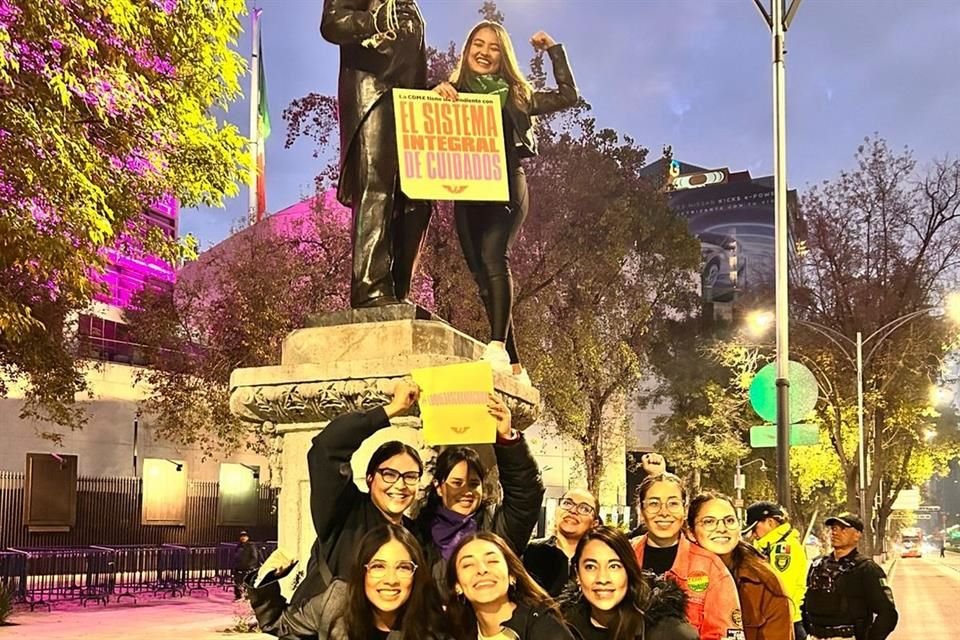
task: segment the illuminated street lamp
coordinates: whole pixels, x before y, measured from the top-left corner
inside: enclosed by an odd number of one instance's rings
[[[897,330],[918,318],[932,313],[941,312],[955,324],[960,324],[960,292],[947,294],[943,306],[926,307],[901,316],[884,325],[865,338],[860,331],[856,331],[856,338],[852,339],[837,330],[815,322],[805,320],[791,319],[793,323],[813,331],[830,340],[855,368],[857,377],[858,454],[859,458],[859,485],[858,496],[860,503],[860,515],[865,518],[865,499],[867,468],[867,459],[865,447],[864,406],[864,388],[863,373],[866,365],[877,351],[878,347]],[[766,310],[757,310],[748,314],[746,320],[746,329],[752,335],[758,337],[776,323],[774,314]],[[872,344],[865,357],[862,350]]]

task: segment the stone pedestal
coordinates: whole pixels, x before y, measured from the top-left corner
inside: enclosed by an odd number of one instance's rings
[[[413,305],[395,305],[382,308],[344,311],[311,318],[309,327],[292,332],[283,342],[280,366],[237,369],[231,375],[230,411],[267,437],[270,444],[271,483],[281,487],[279,509],[279,544],[289,553],[297,553],[304,568],[314,536],[309,504],[310,489],[305,457],[313,437],[332,419],[345,412],[369,409],[387,403],[396,382],[417,368],[467,362],[479,359],[484,345]],[[359,486],[366,491],[363,474],[370,455],[384,441],[400,439],[419,449],[424,450],[417,411],[410,416],[395,419],[390,427],[369,438],[353,457],[352,465]],[[495,389],[511,409],[515,428],[524,429],[537,419],[540,401],[537,390],[517,383],[512,376],[495,375]],[[432,452],[423,451],[424,460],[432,458]]]

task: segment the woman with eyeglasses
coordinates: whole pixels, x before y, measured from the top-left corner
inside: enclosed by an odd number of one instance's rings
[[[446,593],[445,584],[446,562],[461,539],[478,531],[491,531],[504,539],[515,553],[521,554],[526,546],[537,521],[545,489],[536,463],[523,436],[512,428],[510,409],[498,397],[490,395],[487,411],[497,420],[497,437],[494,449],[503,498],[499,504],[491,499],[485,486],[486,472],[476,450],[463,446],[448,446],[438,455],[433,468],[433,481],[424,504],[417,517],[415,529],[424,546],[429,569],[442,593]]]
[[[252,605],[262,630],[282,638],[333,640],[447,640],[449,636],[438,593],[429,575],[422,568],[424,559],[421,548],[412,534],[402,527],[390,524],[377,527],[362,537],[356,549],[356,563],[352,568],[348,581],[339,578],[334,580],[326,591],[311,598],[301,607],[288,607],[281,594],[278,580],[290,570],[291,566],[269,573],[259,586],[250,590]]]
[[[684,536],[682,531],[686,514],[686,493],[681,480],[673,474],[664,473],[646,477],[639,487],[639,499],[642,518],[648,531],[634,546],[637,559],[644,570],[674,580],[685,592],[688,598],[687,619],[698,630],[701,640],[719,640],[738,636],[737,632],[742,629],[739,599],[733,579],[721,560],[714,554],[693,543]]]
[[[560,499],[554,513],[554,534],[542,539],[531,541],[523,556],[524,565],[534,579],[554,598],[558,597],[571,582],[573,578],[573,574],[571,561],[580,541],[587,532],[599,523],[599,502],[594,495],[585,489],[574,488],[567,491]]]
[[[369,492],[362,492],[354,482],[351,458],[364,441],[378,431],[389,426],[391,418],[404,414],[419,398],[419,388],[414,383],[404,380],[397,384],[391,401],[385,405],[367,411],[344,414],[331,421],[313,440],[307,456],[311,490],[311,513],[317,538],[313,546],[306,574],[292,598],[292,604],[299,604],[324,590],[334,578],[345,576],[352,565],[359,540],[371,529],[388,523],[409,528],[413,523],[403,515],[413,502],[419,488],[423,467],[418,451],[405,443],[395,440],[384,443],[374,451],[367,465],[365,477]]]
[[[672,581],[643,573],[626,536],[615,527],[599,526],[587,532],[581,539],[573,557],[577,585],[563,594],[561,609],[566,621],[580,640],[698,640],[697,631],[686,621],[685,612],[687,598],[682,589]]]
[[[447,565],[447,582],[452,588],[446,611],[455,640],[575,640],[565,625],[554,601],[527,573],[518,557],[503,539],[491,532],[477,532],[463,539],[454,550]]]
[[[712,492],[705,492],[694,498],[689,508],[688,525],[699,545],[719,556],[735,580],[742,608],[742,621],[746,640],[791,640],[794,636],[790,601],[777,576],[769,566],[765,558],[751,545],[741,540],[741,525],[732,501],[728,496]]]

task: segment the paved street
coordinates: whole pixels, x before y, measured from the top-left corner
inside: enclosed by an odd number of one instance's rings
[[[43,609],[32,612],[20,610],[11,620],[16,626],[0,627],[0,640],[129,640],[139,638],[162,638],[190,640],[224,640],[232,637],[247,640],[263,640],[274,637],[265,634],[247,633],[238,635],[224,632],[228,628],[234,626],[245,611],[251,612],[247,603],[233,603],[232,594],[217,590],[211,590],[209,597],[193,597],[162,599],[144,598],[135,607],[127,599],[122,603],[111,602],[107,607],[91,604],[84,608],[74,604],[59,604],[50,613]]]
[[[960,555],[948,553],[946,559],[941,559],[935,554],[921,558],[906,558],[897,560],[891,582],[900,615],[900,622],[897,629],[891,637],[892,640],[943,640],[956,638],[958,634],[957,628],[958,604],[960,600]]]

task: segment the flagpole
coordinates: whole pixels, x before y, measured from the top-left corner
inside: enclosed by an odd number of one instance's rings
[[[248,225],[252,225],[256,221],[257,215],[257,191],[259,139],[258,122],[259,92],[259,21],[261,9],[254,7],[252,14],[252,36],[250,74],[250,109],[249,113],[250,121],[250,159],[249,182],[248,215]]]

